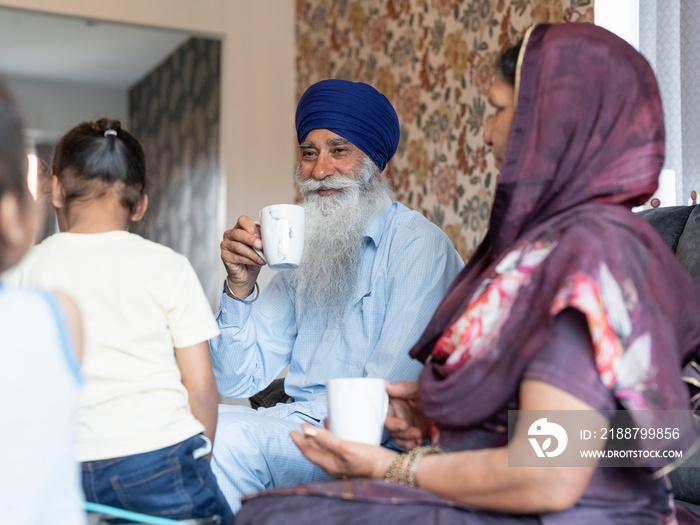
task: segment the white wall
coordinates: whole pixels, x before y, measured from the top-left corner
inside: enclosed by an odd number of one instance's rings
[[[222,196],[226,204],[226,217],[221,217],[221,231],[232,226],[239,215],[244,214],[256,217],[259,209],[271,203],[292,202],[294,198],[293,173],[296,143],[293,121],[295,106],[294,79],[295,34],[294,30],[295,2],[288,0],[130,0],[109,1],[75,0],[0,0],[0,5],[64,15],[182,30],[201,36],[222,38],[221,144]]]
[[[42,81],[34,79],[11,77],[4,80],[14,99],[22,116],[24,125],[34,137],[39,131],[45,139],[54,140],[80,122],[105,117],[118,119],[127,127],[128,119],[128,108],[127,91],[124,89],[99,86]]]
[[[639,49],[639,0],[595,0],[594,23],[609,30],[625,40],[637,49]]]

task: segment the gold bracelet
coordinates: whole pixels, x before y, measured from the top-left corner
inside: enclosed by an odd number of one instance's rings
[[[414,453],[407,468],[408,468],[407,484],[411,487],[416,487],[416,479],[415,477],[420,460],[426,455],[433,454],[445,454],[445,451],[439,447],[423,446],[425,447],[418,447],[410,452]]]
[[[416,487],[415,476],[418,465],[423,456],[431,454],[445,454],[445,452],[441,447],[424,446],[420,446],[398,456],[393,460],[385,475],[385,482],[390,483],[396,483],[412,487]]]
[[[385,474],[385,482],[390,483],[394,483],[399,482],[399,467],[402,462],[407,458],[407,453],[404,453],[397,456],[392,462]]]
[[[409,465],[411,460],[411,453],[410,450],[407,454],[402,454],[404,460],[401,462],[397,480],[399,484],[403,485],[406,484],[406,480],[409,469]]]

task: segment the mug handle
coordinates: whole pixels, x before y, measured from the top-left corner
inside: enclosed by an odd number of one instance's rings
[[[263,251],[253,247],[254,251],[259,255],[264,262],[266,265],[267,263],[266,259],[263,252]],[[258,221],[254,221],[254,224],[260,227],[260,222]]]

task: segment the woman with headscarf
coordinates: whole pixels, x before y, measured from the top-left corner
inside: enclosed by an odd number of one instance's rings
[[[282,489],[246,501],[235,523],[335,523],[428,523],[665,524],[677,521],[666,473],[675,466],[674,453],[691,451],[698,441],[680,371],[700,346],[700,292],[653,228],[629,210],[652,196],[664,158],[664,129],[661,102],[653,72],[643,57],[625,42],[602,28],[586,24],[537,25],[524,38],[510,81],[507,54],[489,97],[497,112],[484,135],[501,169],[487,235],[463,272],[459,275],[410,355],[426,364],[418,384],[388,384],[392,407],[386,425],[409,452],[399,455],[386,449],[342,441],[327,430],[308,427],[292,437],[305,455],[341,481]],[[626,463],[581,462],[583,446],[598,452],[625,437]],[[576,458],[557,463],[567,442],[560,416],[573,416],[584,429],[568,435],[568,450]],[[439,448],[418,446],[429,436]],[[509,426],[509,410],[518,417]]]

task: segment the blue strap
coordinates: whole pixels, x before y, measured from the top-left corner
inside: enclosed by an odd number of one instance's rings
[[[116,517],[130,520],[139,523],[145,523],[155,525],[181,525],[183,522],[164,518],[147,515],[91,502],[84,502],[84,507],[86,511],[110,515]]]

